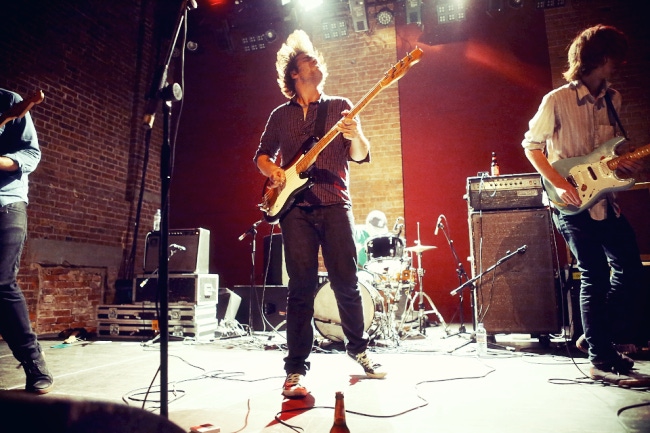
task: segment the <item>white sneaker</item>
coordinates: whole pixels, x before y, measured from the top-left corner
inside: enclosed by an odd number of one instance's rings
[[[309,393],[305,387],[300,384],[300,382],[305,377],[301,374],[297,373],[291,373],[293,374],[288,374],[285,380],[283,388],[282,395],[288,398],[303,398]]]
[[[363,367],[364,371],[369,378],[382,378],[386,376],[387,372],[383,370],[381,364],[372,361],[368,356],[366,351],[363,352],[355,355],[349,352],[348,351],[348,355]]]

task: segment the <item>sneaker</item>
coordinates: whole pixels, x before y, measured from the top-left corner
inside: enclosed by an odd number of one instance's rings
[[[304,375],[297,373],[288,374],[285,380],[283,388],[282,395],[288,398],[304,398],[309,393],[305,387],[299,383],[304,379]]]
[[[41,353],[36,359],[32,359],[21,362],[26,374],[26,385],[25,387],[26,391],[38,394],[45,394],[51,391],[53,384],[53,377],[48,370],[43,355]]]
[[[368,356],[366,351],[358,354],[354,354],[347,352],[350,357],[355,360],[358,364],[362,366],[367,376],[371,378],[382,378],[386,376],[387,372],[383,371],[381,364],[373,362]]]
[[[619,386],[625,388],[646,387],[650,387],[650,376],[631,371],[622,374],[615,369],[610,363],[599,364],[592,364],[590,371],[590,375],[591,379]]]

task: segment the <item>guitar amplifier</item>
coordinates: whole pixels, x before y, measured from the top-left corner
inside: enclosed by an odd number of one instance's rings
[[[473,177],[467,178],[467,192],[465,197],[471,210],[500,210],[534,208],[542,208],[547,206],[547,201],[544,194],[541,176],[537,173],[526,173],[493,177],[489,176]]]
[[[169,230],[168,235],[169,248],[168,263],[168,273],[203,274],[209,274],[210,231],[203,228],[193,228],[191,229],[181,229]],[[143,273],[147,274],[151,274],[157,271],[159,264],[160,232],[149,232],[146,237],[146,242],[144,256]]]

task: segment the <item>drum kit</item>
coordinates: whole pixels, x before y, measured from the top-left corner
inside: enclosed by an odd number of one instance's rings
[[[420,244],[419,237],[414,246],[405,247],[405,239],[395,234],[382,234],[367,239],[364,246],[367,260],[358,272],[358,285],[362,298],[365,329],[372,339],[392,340],[397,343],[401,340],[410,336],[409,331],[415,327],[411,324],[416,320],[420,339],[426,332],[425,314],[435,313],[440,321],[441,325],[446,326],[443,318],[427,294],[423,292],[422,279],[424,272],[422,265],[422,253],[437,247]],[[326,281],[317,291],[314,304],[314,325],[322,336],[332,341],[345,341],[337,305],[330,283]],[[431,310],[424,310],[424,297],[430,302]],[[417,267],[414,267],[414,256],[417,257]]]

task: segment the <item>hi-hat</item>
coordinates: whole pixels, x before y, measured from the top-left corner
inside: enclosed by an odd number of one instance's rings
[[[419,245],[415,245],[415,246],[404,248],[405,251],[410,252],[421,253],[428,250],[438,248],[435,246]]]

